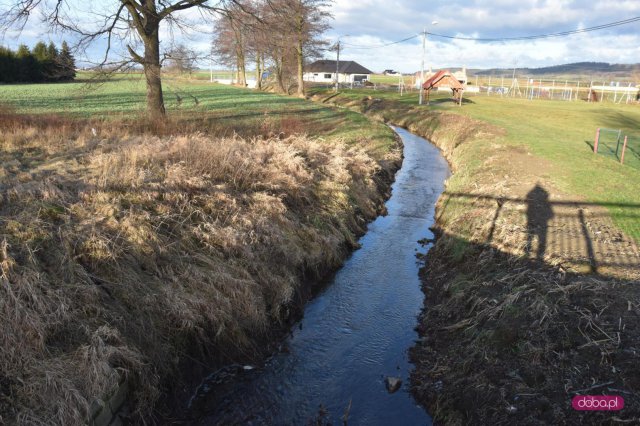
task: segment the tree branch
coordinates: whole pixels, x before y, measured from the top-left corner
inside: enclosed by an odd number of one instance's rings
[[[145,61],[143,57],[136,53],[130,45],[126,45],[127,49],[135,62],[137,62],[141,64],[144,64]]]

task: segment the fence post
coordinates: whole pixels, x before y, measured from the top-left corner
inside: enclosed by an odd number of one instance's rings
[[[629,136],[625,136],[623,146],[621,157],[621,161],[620,159],[621,164],[624,164],[624,157],[627,145],[628,137]]]
[[[598,146],[600,134],[600,128],[598,128],[596,132],[596,135],[594,145],[594,153],[597,154],[598,150]]]

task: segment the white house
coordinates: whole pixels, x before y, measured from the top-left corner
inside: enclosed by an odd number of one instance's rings
[[[305,67],[305,72],[303,76],[304,81],[312,82],[331,83],[335,83],[336,79],[336,71],[337,65],[335,60],[319,60]],[[373,72],[367,69],[361,65],[353,61],[339,61],[338,79],[340,83],[362,83],[368,81]]]

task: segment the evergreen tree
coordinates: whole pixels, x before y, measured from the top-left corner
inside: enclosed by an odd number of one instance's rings
[[[39,61],[35,57],[33,53],[29,50],[28,46],[21,44],[18,49],[16,56],[17,59],[15,67],[16,72],[14,81],[23,82],[38,82],[43,80],[41,68]]]
[[[32,53],[36,60],[40,62],[44,62],[48,57],[48,49],[44,42],[38,42],[34,47],[32,51]]]
[[[62,70],[60,79],[63,81],[70,81],[76,78],[75,64],[75,59],[72,54],[66,41],[63,41],[59,58],[59,62]]]
[[[30,51],[29,47],[24,44],[21,44],[18,49],[18,50],[16,54],[17,58],[23,58],[31,55],[31,51]]]
[[[62,44],[62,50],[58,50],[54,43],[47,45],[42,42],[38,42],[31,51],[25,44],[20,45],[16,52],[0,46],[0,83],[25,82],[30,82],[34,83],[46,81],[72,81],[75,77],[75,60],[66,42]]]
[[[16,75],[16,61],[15,54],[9,49],[0,46],[0,82],[14,82]]]
[[[53,42],[52,43],[51,41],[47,47],[46,57],[47,59],[52,61],[56,61],[58,58],[59,53],[58,50]]]
[[[54,43],[50,42],[46,48],[44,52],[44,59],[39,59],[42,74],[44,81],[55,81],[59,80],[61,72],[61,68],[58,62],[58,51]]]

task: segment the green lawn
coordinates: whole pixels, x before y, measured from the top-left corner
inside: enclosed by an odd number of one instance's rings
[[[609,209],[617,225],[634,238],[640,241],[640,225],[636,220],[640,206],[640,157],[630,151],[626,154],[627,164],[623,166],[612,156],[593,154],[592,147],[597,127],[620,129],[634,139],[640,135],[640,108],[636,105],[617,105],[602,103],[547,101],[534,101],[480,97],[472,98],[475,103],[459,108],[458,112],[496,124],[507,130],[507,140],[512,143],[526,145],[532,153],[548,160],[555,166],[551,178],[558,188],[567,193],[583,196],[589,201],[610,204]],[[443,105],[437,108],[452,109],[450,105]]]
[[[379,84],[392,85],[398,85],[400,77],[398,76],[391,76],[380,74],[373,74],[370,78],[371,82]],[[404,81],[405,85],[411,84],[412,76],[404,76]]]
[[[86,80],[73,83],[8,85],[0,86],[0,97],[3,103],[16,107],[19,112],[32,113],[62,113],[85,116],[101,114],[144,112],[145,106],[145,84],[142,76],[133,74],[120,77],[105,83],[88,84]],[[184,110],[196,110],[207,111],[223,109],[228,110],[279,110],[300,107],[305,104],[294,98],[262,93],[247,92],[240,95],[239,89],[227,86],[213,85],[207,82],[195,81],[179,78],[163,78],[163,84],[166,106],[169,111]]]
[[[564,193],[607,205],[617,225],[640,242],[640,225],[637,221],[640,201],[640,105],[621,105],[609,103],[588,103],[584,101],[567,102],[563,101],[537,100],[531,101],[523,99],[481,95],[466,96],[467,102],[461,107],[449,102],[449,95],[436,93],[430,105],[421,107],[465,115],[494,124],[506,130],[505,143],[526,146],[531,153],[549,161],[553,167],[549,179]],[[621,165],[613,155],[594,155],[591,148],[598,127],[604,128],[621,129],[624,134],[630,135],[630,148],[626,153],[625,165]],[[340,96],[356,100],[366,96],[394,100],[409,108],[417,108],[418,100],[416,92],[400,97],[398,93],[367,90],[345,90]]]
[[[214,123],[215,127],[226,133],[236,132],[245,135],[284,131],[288,133],[306,133],[331,139],[340,138],[349,143],[357,143],[366,139],[368,151],[379,159],[395,144],[392,130],[381,124],[372,124],[366,117],[351,111],[333,108],[293,97],[215,84],[204,81],[165,77],[163,81],[166,108],[170,117],[179,117],[189,120],[206,119]],[[18,113],[37,114],[63,114],[81,118],[104,117],[108,119],[130,118],[144,115],[146,98],[144,78],[139,74],[119,75],[111,81],[87,85],[87,75],[81,74],[79,81],[72,83],[0,85],[0,104],[14,108]]]

